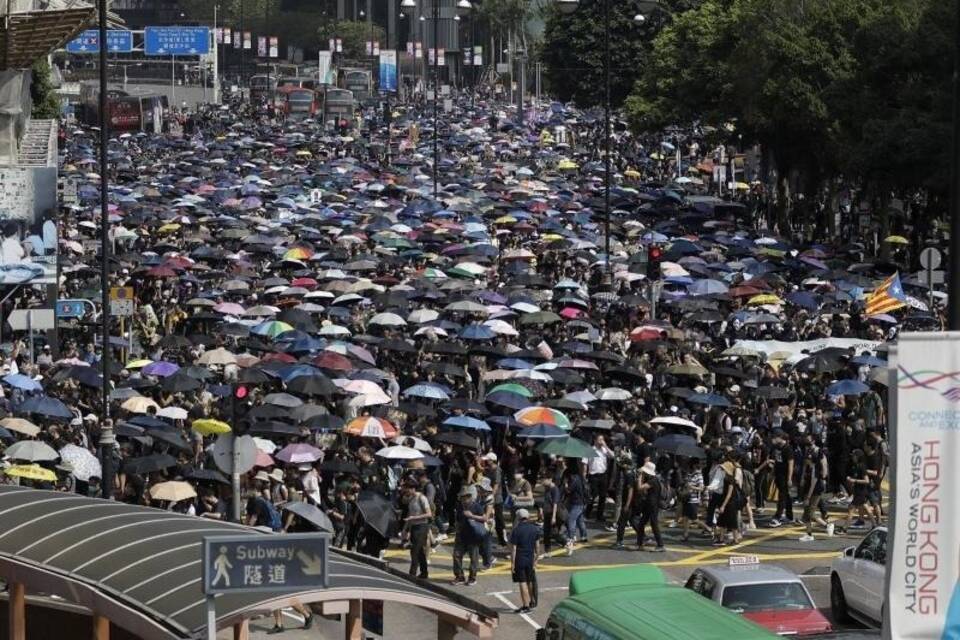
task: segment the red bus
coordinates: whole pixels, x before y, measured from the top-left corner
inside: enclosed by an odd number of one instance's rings
[[[301,118],[313,118],[319,110],[319,106],[316,92],[311,89],[296,87],[287,87],[278,91],[282,96],[282,103],[284,112],[288,117]]]

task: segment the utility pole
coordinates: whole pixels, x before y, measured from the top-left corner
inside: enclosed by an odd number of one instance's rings
[[[113,493],[113,447],[115,442],[113,434],[109,408],[110,382],[110,348],[109,265],[109,247],[108,155],[109,131],[107,64],[107,0],[98,0],[99,24],[99,88],[100,142],[99,157],[101,213],[100,219],[101,295],[101,314],[100,318],[102,387],[101,392],[101,433],[99,442],[101,467],[101,493],[103,498],[111,500]]]
[[[950,219],[949,259],[948,302],[948,330],[960,330],[960,21],[957,26],[958,32],[955,36],[955,50],[953,84],[953,126]],[[957,4],[957,13],[960,20],[960,4]]]
[[[433,143],[433,194],[435,200],[438,196],[439,144],[439,92],[440,88],[439,67],[439,34],[440,0],[433,0],[433,21],[434,83],[433,98],[434,102],[433,117],[434,122]]]

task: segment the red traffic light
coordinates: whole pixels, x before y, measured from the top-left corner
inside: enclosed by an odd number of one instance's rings
[[[234,395],[237,399],[244,400],[248,395],[249,391],[247,387],[242,385],[235,388]]]
[[[649,261],[656,261],[660,260],[662,254],[662,250],[657,246],[653,246],[649,248],[648,255]]]

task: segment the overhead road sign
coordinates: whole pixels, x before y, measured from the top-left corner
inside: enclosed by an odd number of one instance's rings
[[[327,567],[330,535],[318,533],[301,534],[269,535],[214,536],[204,537],[204,592],[208,595],[223,593],[262,591],[298,591],[328,587]]]
[[[183,26],[153,27],[144,28],[144,55],[172,55],[176,56],[205,55],[210,52],[210,27]]]
[[[69,53],[86,54],[99,53],[99,35],[98,30],[85,30],[76,38],[67,43],[65,48]],[[129,53],[133,51],[133,33],[128,30],[107,30],[107,50],[112,53]]]

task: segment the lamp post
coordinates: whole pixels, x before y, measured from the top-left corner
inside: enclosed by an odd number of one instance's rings
[[[607,284],[612,285],[612,263],[610,253],[611,181],[612,170],[611,163],[611,93],[610,0],[602,0],[604,31],[604,154],[604,249],[606,256],[606,274]],[[562,13],[570,14],[579,7],[579,0],[557,0],[557,4]]]
[[[434,79],[433,86],[433,194],[435,201],[438,195],[439,135],[438,129],[439,115],[439,32],[440,0],[432,0],[433,32],[433,75]]]
[[[110,366],[110,352],[109,329],[110,314],[109,305],[109,250],[108,163],[109,120],[107,91],[108,87],[107,48],[107,0],[98,0],[99,26],[99,95],[100,141],[99,158],[101,213],[100,220],[101,314],[100,319],[101,341],[102,392],[101,399],[101,423],[102,427],[100,445],[102,473],[101,484],[102,497],[109,499],[112,495],[112,457],[113,435],[109,420]]]
[[[402,0],[399,6],[400,10],[398,15],[399,19],[397,23],[397,52],[398,102],[402,97],[401,91],[402,79],[402,72],[400,40],[400,29],[401,21],[407,17],[405,10],[410,12],[410,15],[413,15],[412,11],[416,8],[416,0]],[[408,22],[407,36],[407,40],[409,40],[411,30]]]

